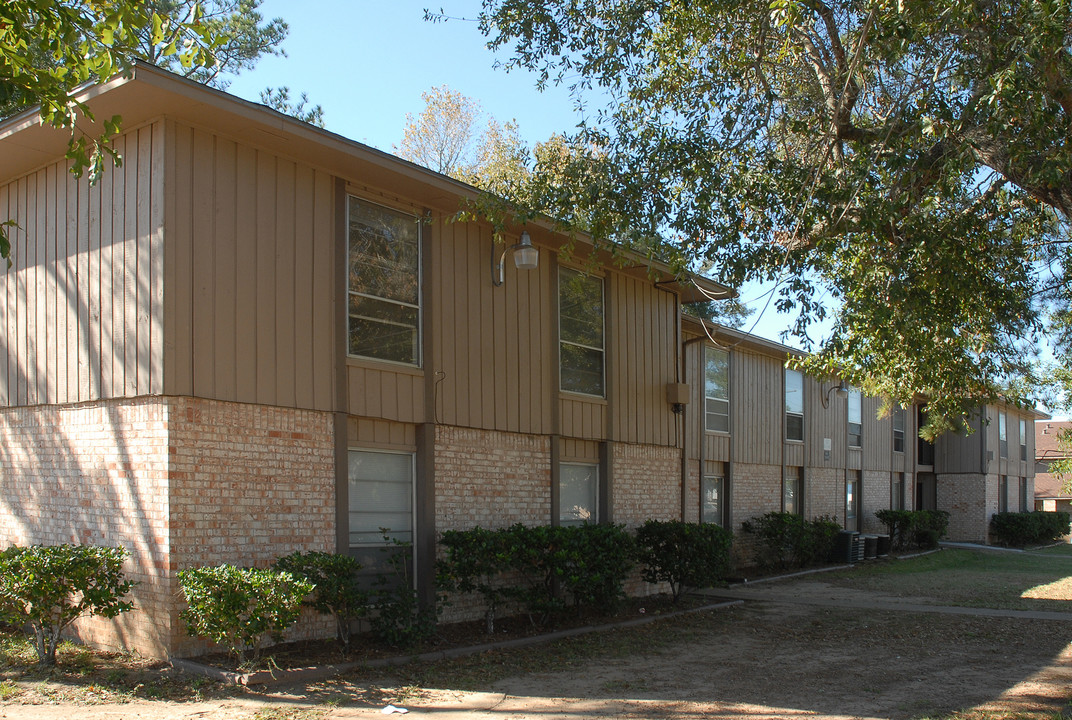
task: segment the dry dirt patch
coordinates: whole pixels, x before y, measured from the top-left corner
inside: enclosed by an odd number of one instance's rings
[[[1072,686],[1072,653],[1068,650],[1072,623],[1021,619],[934,615],[925,613],[839,609],[772,602],[763,602],[681,618],[629,632],[643,633],[639,652],[586,655],[577,651],[595,640],[580,638],[556,645],[539,671],[503,673],[500,668],[522,667],[534,649],[488,654],[466,660],[405,669],[394,675],[357,674],[327,682],[199,703],[147,702],[74,707],[64,704],[24,706],[12,701],[0,704],[0,718],[14,720],[145,718],[149,720],[260,718],[265,720],[385,717],[379,711],[388,702],[405,705],[413,716],[435,716],[438,720],[555,717],[690,718],[913,718],[969,709],[1042,718],[1067,708]],[[474,690],[466,692],[433,689],[422,677],[449,683],[452,671]]]

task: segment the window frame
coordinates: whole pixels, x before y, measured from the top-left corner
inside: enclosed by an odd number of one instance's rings
[[[851,530],[859,530],[860,526],[861,512],[860,502],[862,495],[862,472],[858,470],[850,471],[846,476],[845,491],[845,507],[846,529]]]
[[[1008,459],[1008,443],[1007,416],[1005,412],[1001,411],[998,415],[998,432],[999,454],[999,458],[1004,459]]]
[[[422,341],[424,317],[423,278],[423,239],[422,224],[419,217],[408,212],[363,198],[352,193],[346,193],[346,301],[347,324],[346,357],[387,363],[412,368],[422,368],[424,347]],[[351,255],[353,251],[351,232],[351,211],[352,201],[395,215],[412,219],[416,229],[416,253],[417,305],[410,303],[353,290],[351,286]],[[349,309],[352,297],[360,297],[372,300],[415,309],[417,318],[414,328],[415,361],[411,362],[370,355],[354,354],[351,350],[352,321],[354,317]]]
[[[896,404],[892,412],[893,451],[901,453],[905,452],[905,429],[907,414],[906,409]]]
[[[725,527],[726,495],[727,481],[725,471],[723,470],[718,473],[704,475],[701,480],[700,497],[700,522],[717,524],[721,527]],[[710,514],[706,511],[709,506],[707,499],[707,489],[712,482],[717,484],[718,492],[718,501],[717,508]]]
[[[783,474],[782,489],[782,512],[794,515],[803,516],[804,512],[803,501],[803,490],[804,486],[803,467],[799,466],[787,466]],[[794,506],[790,509],[790,497]],[[789,493],[792,488],[792,495]]]
[[[847,422],[847,437],[848,447],[855,449],[862,448],[862,392],[857,388],[850,388],[848,394],[846,406],[847,410],[846,414]]]
[[[416,518],[417,514],[416,479],[416,452],[356,446],[347,447],[348,470],[347,475],[347,542],[346,549],[349,554],[356,555],[365,550],[389,548],[393,546],[393,541],[364,542],[354,543],[352,537],[354,531],[351,516],[354,499],[353,487],[355,480],[350,476],[349,467],[350,456],[354,453],[400,456],[408,457],[409,527],[408,531],[409,537],[407,548],[410,556],[409,562],[415,567],[417,550],[417,536]],[[384,569],[366,564],[361,574],[366,576],[380,574]],[[417,581],[413,573],[413,583]]]
[[[906,473],[902,472],[893,472],[891,480],[891,495],[890,508],[896,511],[905,510],[906,490]]]
[[[728,433],[730,429],[729,418],[730,414],[729,377],[730,351],[705,345],[704,360],[704,402],[705,432]],[[709,382],[708,370],[712,362],[711,354],[722,354],[724,358],[723,370],[724,376],[722,384],[725,397],[720,397],[712,393],[713,383]],[[711,412],[711,402],[724,404],[724,412]],[[712,419],[724,418],[724,427],[713,427]]]
[[[1020,456],[1020,460],[1025,463],[1028,459],[1027,452],[1027,448],[1026,419],[1022,418],[1019,418],[1019,434]]]
[[[601,483],[601,477],[600,462],[564,461],[559,463],[558,480],[558,524],[562,526],[578,526],[586,524],[599,524],[601,520],[599,511]],[[562,470],[565,468],[590,468],[594,473],[594,486],[591,493],[592,506],[591,511],[591,519],[580,518],[565,520],[566,515],[563,511],[563,495],[562,491],[563,475]]]
[[[791,442],[803,442],[805,434],[804,409],[804,378],[803,373],[786,367],[783,374],[784,380],[785,435],[784,440]],[[791,409],[790,400],[790,377],[799,378],[799,410]],[[799,437],[790,436],[791,419],[799,419]]]
[[[606,343],[606,284],[604,278],[571,267],[560,265],[558,271],[557,314],[559,345],[559,391],[594,398],[606,398]],[[563,273],[571,273],[584,279],[598,283],[600,292],[600,335],[601,347],[591,346],[565,339],[562,330],[562,318],[563,300],[562,289],[564,285],[563,278]],[[566,368],[563,350],[566,345],[600,353],[600,392],[595,394],[576,389],[565,387],[563,372]]]

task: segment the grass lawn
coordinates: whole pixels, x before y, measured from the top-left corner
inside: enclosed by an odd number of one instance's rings
[[[917,597],[936,604],[1004,609],[1057,611],[1072,612],[1072,546],[1065,545],[1027,553],[979,550],[951,549],[909,559],[858,566],[852,569],[825,574],[822,579],[836,585],[856,588],[898,597]]]

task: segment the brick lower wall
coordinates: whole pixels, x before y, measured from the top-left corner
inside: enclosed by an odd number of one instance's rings
[[[940,474],[937,479],[937,507],[950,513],[948,534],[946,539],[953,541],[972,542],[986,542],[987,538],[989,517],[998,509],[998,483],[997,476],[972,473],[970,474]]]
[[[876,511],[890,508],[891,500],[891,476],[889,472],[863,470],[861,501],[862,503],[861,532],[875,534],[886,534],[886,528],[875,515]]]
[[[820,516],[832,517],[844,527],[845,522],[845,470],[835,468],[809,468],[807,472],[807,479],[805,484],[806,506],[806,518],[813,519]]]
[[[170,464],[171,504],[171,571],[229,563],[245,567],[267,567],[278,557],[297,551],[334,551],[336,546],[335,523],[335,475],[333,419],[331,413],[176,397],[171,401]],[[329,623],[310,615],[288,632],[288,639],[301,639],[334,633]],[[198,653],[204,645],[188,638],[180,627],[170,637],[173,654]]]
[[[666,520],[676,520],[681,518],[682,511],[681,488],[681,451],[673,447],[656,446],[615,443],[612,450],[613,482],[613,521],[633,529],[649,519]]]
[[[132,647],[156,655],[164,653],[171,630],[171,588],[169,578],[168,432],[170,409],[161,397],[79,404],[5,408],[0,413],[0,545],[56,545],[65,543],[123,547],[130,555],[125,567],[127,577],[139,583],[131,595],[137,609],[112,621],[82,620],[76,627],[76,635],[85,642],[108,647]]]
[[[184,568],[225,563],[266,566],[277,556],[297,550],[334,550],[334,446],[331,414],[183,398],[148,397],[70,405],[0,409],[0,545],[77,543],[124,547],[130,554],[126,575],[139,583],[131,595],[137,609],[112,620],[80,620],[74,631],[79,640],[96,645],[132,648],[149,655],[179,654],[202,647],[185,636],[177,617],[179,592],[174,572]],[[324,632],[318,621],[312,621],[295,634]]]
[[[551,470],[550,441],[548,437],[439,425],[435,433],[435,499],[437,531],[478,527],[492,529],[506,527],[519,523],[527,525],[548,525],[551,521]]]

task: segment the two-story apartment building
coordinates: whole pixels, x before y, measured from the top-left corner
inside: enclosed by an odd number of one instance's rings
[[[130,552],[138,611],[78,628],[84,640],[176,655],[193,648],[178,619],[177,570],[207,564],[265,565],[294,550],[349,551],[374,566],[383,535],[412,543],[418,590],[431,598],[436,534],[453,528],[593,522],[639,524],[649,518],[704,518],[738,529],[742,520],[772,510],[834,515],[844,524],[875,530],[874,509],[936,505],[964,515],[957,537],[985,540],[987,513],[997,509],[998,477],[1031,478],[1008,458],[990,454],[996,422],[964,440],[950,440],[959,465],[925,464],[915,445],[915,410],[876,420],[877,401],[786,371],[787,348],[751,336],[682,319],[681,304],[729,290],[702,278],[675,278],[665,266],[625,256],[624,264],[579,245],[566,261],[557,252],[567,240],[539,222],[510,229],[506,245],[496,242],[489,224],[457,221],[458,210],[478,190],[366,146],[141,64],[131,73],[81,93],[98,118],[123,115],[122,166],[109,168],[96,186],[70,177],[64,155],[67,139],[28,113],[0,123],[0,214],[12,220],[12,266],[0,275],[0,544],[120,544]]]

